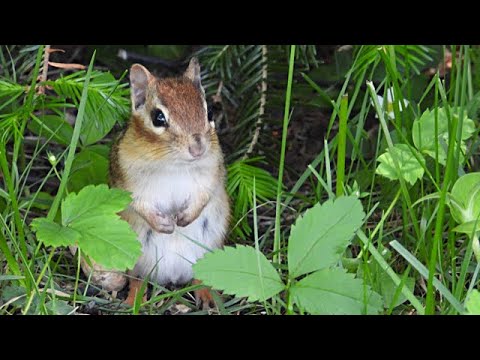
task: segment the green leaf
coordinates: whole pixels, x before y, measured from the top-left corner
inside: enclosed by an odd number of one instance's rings
[[[127,222],[119,218],[113,218],[110,216],[100,215],[102,216],[83,217],[72,223],[71,227],[83,234],[79,245],[83,252],[89,256],[96,262],[108,269],[124,270],[133,268],[141,253],[141,244],[137,239],[137,235],[131,228]]]
[[[453,227],[453,231],[461,233],[464,233],[470,236],[471,235],[475,233],[480,231],[480,218],[479,220],[469,221],[459,225],[454,228]]]
[[[130,108],[129,103],[129,91],[126,84],[119,85],[118,81],[111,74],[98,71],[94,71],[91,76],[91,80],[87,89],[88,95],[85,111],[84,120],[80,137],[83,145],[89,145],[94,143],[103,138],[113,127],[117,121],[122,121],[128,116]],[[74,104],[78,107],[83,89],[86,71],[79,71],[69,75],[58,79],[54,81],[47,81],[46,84],[52,86],[55,92],[59,95],[73,100]]]
[[[284,289],[284,286],[277,271],[262,253],[258,252],[252,247],[237,245],[237,247],[225,247],[224,250],[217,250],[207,254],[193,266],[195,278],[216,289],[222,290],[226,293],[241,297],[248,297],[248,301],[264,301],[274,296]]]
[[[131,198],[130,193],[116,188],[109,189],[107,185],[104,184],[100,185],[90,185],[84,188],[77,194],[73,193],[68,195],[64,200],[62,204],[62,225],[67,226],[74,222],[78,222],[84,219],[89,219],[98,216],[115,214],[125,209],[127,205],[131,203]]]
[[[134,266],[141,253],[141,245],[136,234],[131,228],[128,223],[120,218],[117,213],[125,209],[132,200],[128,192],[118,189],[109,189],[107,185],[91,185],[84,188],[77,194],[70,193],[62,203],[62,224],[76,231],[81,234],[78,244],[82,251],[96,262],[108,269],[125,270]]]
[[[390,277],[389,275],[382,271],[380,274],[380,292],[383,297],[384,307],[389,308],[393,300],[395,294],[397,290],[397,286]],[[408,288],[409,290],[413,292],[415,284],[415,279],[411,277],[407,277],[404,286]],[[398,295],[397,300],[393,306],[394,308],[400,305],[408,299],[400,292],[399,297]]]
[[[418,150],[435,159],[435,147],[438,146],[438,161],[444,166],[446,163],[449,135],[448,120],[445,109],[439,106],[438,111],[437,131],[438,137],[435,139],[435,111],[431,111],[428,109],[413,123],[412,132],[413,141]],[[475,131],[475,124],[472,119],[468,118],[466,110],[464,113],[462,132],[462,140],[461,147],[464,153],[466,148],[465,141],[472,136]],[[451,111],[454,118],[458,119],[459,109],[452,108]],[[463,155],[460,160],[463,164]]]
[[[380,162],[376,170],[376,173],[385,177],[391,180],[398,180],[401,175],[407,182],[413,185],[417,180],[423,177],[424,171],[422,165],[425,166],[425,161],[421,155],[414,149],[410,149],[406,144],[395,144],[393,148],[393,153],[398,163],[400,174],[397,172],[390,149],[389,149],[376,160]],[[413,150],[421,160],[421,165],[412,153]]]
[[[248,223],[248,219],[245,215],[253,206],[253,180],[255,177],[256,193],[256,197],[257,203],[265,202],[274,199],[276,195],[277,181],[269,172],[257,166],[251,164],[255,162],[259,162],[260,158],[254,158],[235,161],[229,165],[227,171],[228,176],[227,187],[227,191],[230,197],[235,200],[233,207],[233,219],[232,223],[235,224],[243,217],[243,219],[235,229],[236,234],[244,238],[251,233],[251,229]]]
[[[53,134],[52,140],[59,144],[65,145],[69,145],[73,134],[73,128],[69,123],[59,116],[55,115],[44,115],[37,118],[34,117],[28,124],[28,129],[32,131],[35,135],[41,135],[46,138],[50,138]],[[38,119],[41,123],[37,122]]]
[[[74,245],[80,239],[81,235],[79,232],[71,228],[65,227],[45,218],[37,218],[32,221],[31,225],[36,233],[38,240],[42,242],[46,245],[55,247],[62,246]]]
[[[457,180],[452,188],[449,205],[453,217],[458,224],[470,223],[470,225],[464,225],[456,228],[458,232],[464,232],[469,229],[472,230],[475,222],[480,216],[480,172],[466,174],[457,179]],[[469,234],[472,234],[471,230]]]
[[[106,184],[108,181],[108,175],[109,163],[108,154],[109,150],[107,146],[103,145],[96,145],[86,148],[76,155],[72,165],[71,174],[68,180],[68,190],[71,192],[79,192],[84,187],[88,185],[93,185]]]
[[[362,224],[365,216],[361,203],[357,197],[353,196],[341,197],[334,201],[329,200],[322,205],[317,204],[312,208],[306,211],[303,216],[299,216],[296,222],[292,227],[288,245],[288,265],[290,276],[294,278],[313,271],[328,267],[339,261],[341,255],[355,234]]]
[[[312,314],[350,314],[354,315],[363,314],[376,314],[382,310],[383,302],[381,297],[367,286],[359,279],[355,279],[353,274],[347,273],[341,269],[324,269],[309,275],[291,287],[291,295],[295,303],[301,308]]]
[[[480,292],[477,290],[473,290],[467,300],[465,304],[466,310],[466,314],[469,315],[480,315]]]
[[[51,300],[45,303],[45,307],[48,312],[49,315],[66,315],[71,314],[74,310],[75,308],[67,303],[66,301],[60,300],[54,299],[56,300]]]
[[[43,210],[48,210],[51,206],[53,202],[54,197],[48,193],[44,192],[40,192],[36,194],[32,194],[26,197],[24,201],[22,201],[21,208],[25,207],[32,206],[31,207]]]
[[[11,301],[16,298],[19,298],[11,303],[11,304],[15,304],[17,306],[23,306],[25,302],[26,288],[21,286],[7,286],[1,289],[3,290],[0,293],[0,300],[1,300],[5,303]]]

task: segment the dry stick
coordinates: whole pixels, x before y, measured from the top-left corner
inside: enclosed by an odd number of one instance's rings
[[[48,69],[49,63],[50,49],[51,45],[46,45],[44,51],[44,55],[42,72],[39,78],[39,82],[41,83],[46,81],[47,79]],[[38,90],[37,94],[44,94],[45,92],[45,86],[41,84],[38,88]]]
[[[256,123],[256,127],[254,135],[247,151],[243,157],[243,159],[246,159],[248,155],[252,153],[254,146],[257,144],[265,110],[266,101],[267,83],[268,68],[267,67],[267,46],[262,44],[262,61],[263,65],[262,70],[261,95],[258,119]]]
[[[221,102],[221,92],[223,88],[223,81],[222,79],[219,83],[215,97],[214,101],[217,102]]]

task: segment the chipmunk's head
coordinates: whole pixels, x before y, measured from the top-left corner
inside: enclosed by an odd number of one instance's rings
[[[155,157],[184,162],[193,162],[208,156],[212,149],[218,148],[218,141],[214,128],[214,123],[209,119],[204,91],[201,84],[199,63],[196,58],[192,58],[182,77],[158,79],[151,74],[144,66],[137,64],[132,65],[130,72],[132,111],[131,125],[137,136],[143,142],[150,146]]]

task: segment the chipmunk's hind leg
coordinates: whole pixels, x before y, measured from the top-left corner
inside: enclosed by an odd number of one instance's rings
[[[211,294],[210,288],[206,287],[204,288],[194,291],[197,308],[201,305],[203,310],[209,310],[215,307],[215,303]],[[195,285],[201,284],[200,280],[195,279],[191,282]]]
[[[129,281],[129,290],[127,298],[124,302],[126,304],[130,306],[131,308],[134,305],[137,294],[141,291],[142,291],[143,280],[134,278],[130,278]],[[142,302],[146,302],[147,298],[146,289],[142,295]]]

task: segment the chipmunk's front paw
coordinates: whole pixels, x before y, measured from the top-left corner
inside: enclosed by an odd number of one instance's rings
[[[150,224],[154,230],[160,233],[164,233],[169,234],[173,233],[173,232],[175,228],[175,222],[173,218],[160,212],[157,212],[152,215],[151,219]]]
[[[176,219],[176,225],[181,227],[185,227],[195,220],[195,214],[193,214],[187,210],[184,210],[177,214]]]

